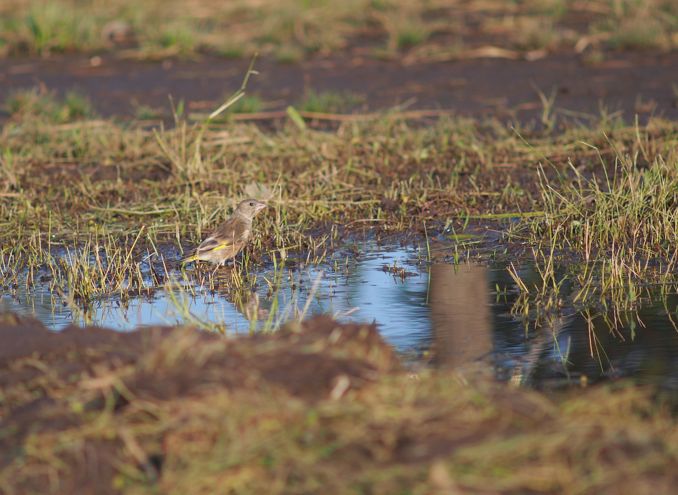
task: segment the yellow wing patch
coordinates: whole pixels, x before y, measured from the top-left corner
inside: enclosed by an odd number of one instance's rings
[[[230,247],[234,244],[229,241],[222,241],[217,244],[213,246],[207,247],[202,248],[199,246],[196,253],[182,260],[182,264],[200,260],[203,255],[214,252],[223,250]]]
[[[223,242],[212,248],[211,248],[205,251],[206,252],[212,252],[222,250],[232,246],[232,243],[227,242]]]

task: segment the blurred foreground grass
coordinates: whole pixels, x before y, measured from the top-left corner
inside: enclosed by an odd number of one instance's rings
[[[192,329],[148,330],[127,334],[80,328],[58,334],[49,333],[39,323],[4,316],[0,329],[4,339],[11,338],[15,345],[0,354],[2,372],[0,486],[3,493],[192,493],[485,493],[622,494],[669,493],[677,481],[678,443],[676,418],[652,390],[618,384],[574,391],[554,400],[534,391],[495,384],[482,369],[423,371],[414,374],[402,369],[373,326],[341,325],[325,318],[290,324],[272,336],[228,340]]]

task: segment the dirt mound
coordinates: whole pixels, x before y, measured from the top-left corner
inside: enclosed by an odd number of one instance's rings
[[[147,493],[551,493],[669,493],[678,481],[678,431],[675,418],[651,400],[651,391],[635,387],[595,388],[556,403],[533,391],[514,389],[460,375],[454,371],[410,373],[402,368],[373,325],[340,324],[326,317],[290,324],[275,334],[228,339],[189,328],[152,328],[124,334],[95,328],[70,328],[54,334],[35,321],[5,315],[0,322],[0,417],[0,493],[136,494]]]
[[[93,415],[118,415],[143,403],[185,401],[210,394],[214,390],[233,393],[239,390],[250,390],[257,394],[301,397],[311,402],[331,397],[337,398],[374,380],[379,372],[393,370],[398,364],[393,352],[380,338],[374,325],[339,324],[328,318],[318,318],[299,324],[290,324],[277,334],[232,339],[187,328],[150,328],[128,333],[121,333],[103,329],[70,327],[59,333],[48,331],[39,321],[6,315],[0,323],[0,337],[4,343],[0,353],[0,375],[2,423],[4,434],[0,440],[0,466],[6,468],[28,453],[24,450],[34,439],[64,434],[70,429],[79,427]],[[115,454],[121,446],[118,441],[100,438],[76,455],[61,458],[69,467],[67,475],[58,474],[57,492],[72,493],[104,493],[107,487],[111,489]],[[28,472],[14,479],[15,486],[29,491],[48,484],[53,473],[48,465],[43,470]],[[90,480],[88,473],[92,462],[106,469]],[[147,468],[148,456],[137,455],[139,461]],[[96,457],[95,462],[88,458],[88,451]]]

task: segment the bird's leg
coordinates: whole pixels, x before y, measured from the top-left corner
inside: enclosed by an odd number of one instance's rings
[[[211,273],[211,277],[215,277],[218,272],[219,268],[222,266],[219,262],[212,271]]]

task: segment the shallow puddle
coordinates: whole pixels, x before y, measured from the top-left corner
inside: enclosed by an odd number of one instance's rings
[[[377,323],[382,334],[409,362],[444,367],[476,366],[479,362],[490,367],[499,379],[540,387],[556,387],[631,376],[639,381],[657,383],[672,389],[678,388],[678,333],[672,321],[677,321],[678,295],[670,295],[661,303],[647,303],[634,314],[620,315],[621,322],[614,330],[601,316],[591,319],[570,308],[563,308],[562,317],[540,327],[528,326],[512,313],[519,291],[503,264],[427,264],[425,249],[409,248],[361,243],[356,248],[341,251],[317,266],[291,261],[283,269],[266,268],[257,273],[253,291],[246,291],[234,299],[232,291],[211,290],[200,284],[159,290],[123,303],[117,297],[97,301],[87,314],[74,311],[60,298],[50,293],[47,287],[34,288],[28,293],[21,286],[13,294],[0,297],[0,310],[35,316],[50,328],[58,330],[70,324],[94,324],[126,331],[141,325],[164,325],[199,322],[218,325],[228,333],[240,333],[271,328],[286,320],[322,313],[332,314],[338,319]],[[527,279],[535,275],[528,265],[518,270]]]

